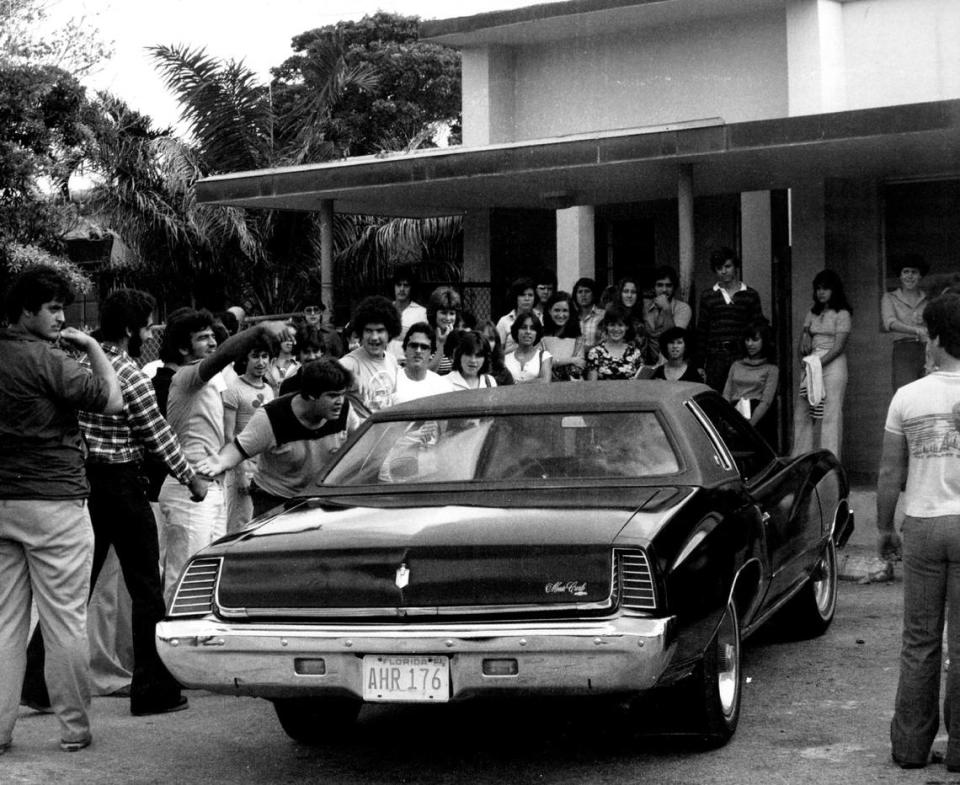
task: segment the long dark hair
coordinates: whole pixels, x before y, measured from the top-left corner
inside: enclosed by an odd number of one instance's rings
[[[543,317],[544,335],[560,338],[576,338],[581,336],[579,316],[579,311],[570,294],[564,291],[557,291],[548,301],[544,309]],[[567,302],[570,315],[565,325],[561,328],[555,323],[550,313],[553,306],[559,302]]]
[[[813,305],[811,310],[817,316],[827,308],[837,311],[845,310],[852,315],[853,310],[847,299],[839,276],[833,270],[825,269],[820,272],[814,277],[812,286],[813,294]],[[826,304],[818,302],[816,295],[817,288],[825,288],[831,290],[831,297]]]

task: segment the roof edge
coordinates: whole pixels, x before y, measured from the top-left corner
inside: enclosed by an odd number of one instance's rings
[[[439,38],[454,35],[462,35],[494,28],[555,18],[605,11],[614,9],[663,3],[670,0],[561,0],[557,2],[538,4],[520,8],[486,12],[470,16],[422,21],[420,27],[420,39]]]

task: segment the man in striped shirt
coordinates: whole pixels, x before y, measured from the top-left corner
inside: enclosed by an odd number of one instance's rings
[[[724,247],[711,253],[710,265],[717,277],[717,283],[701,296],[697,323],[698,351],[703,361],[707,384],[722,393],[730,367],[734,361],[742,357],[742,336],[749,325],[763,318],[760,297],[757,291],[747,286],[740,280],[741,262],[732,249]]]
[[[163,713],[188,708],[180,688],[157,655],[153,630],[165,611],[160,577],[157,525],[148,501],[142,463],[147,452],[160,459],[179,482],[188,487],[198,502],[206,494],[206,482],[199,477],[183,455],[177,437],[160,414],[151,381],[133,361],[149,331],[156,300],[140,290],[124,289],[111,293],[101,306],[101,344],[119,379],[123,401],[123,412],[112,416],[80,411],[78,419],[87,448],[86,472],[90,487],[89,507],[95,538],[91,583],[93,587],[111,544],[115,549],[132,602],[134,666],[131,688],[131,712],[136,715]],[[22,700],[35,708],[47,703],[42,674],[42,642],[35,635]]]

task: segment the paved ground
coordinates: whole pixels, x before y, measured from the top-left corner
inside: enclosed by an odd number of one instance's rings
[[[267,702],[190,691],[190,711],[152,718],[131,718],[124,699],[94,699],[95,745],[75,755],[58,751],[56,720],[22,710],[12,752],[0,759],[0,782],[4,785],[196,783],[256,783],[260,785],[304,783],[507,783],[599,785],[630,782],[757,785],[784,783],[960,785],[960,775],[949,775],[941,764],[905,773],[890,763],[887,733],[895,691],[902,593],[898,574],[894,583],[860,585],[843,581],[836,621],[825,637],[810,641],[790,641],[775,635],[753,640],[746,646],[743,716],[735,739],[720,751],[700,752],[682,737],[638,735],[624,711],[574,702],[546,705],[399,707],[366,707],[352,739],[330,750],[304,748],[285,738]],[[853,496],[859,525],[847,551],[871,556],[874,542],[872,495],[859,492]]]

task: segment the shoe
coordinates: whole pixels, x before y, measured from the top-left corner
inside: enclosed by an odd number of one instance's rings
[[[892,754],[891,756],[894,763],[902,769],[920,769],[926,767],[928,760],[920,761],[908,761],[899,759],[897,756]]]
[[[21,697],[20,704],[21,705],[31,709],[37,713],[42,714],[51,714],[53,710],[49,704],[45,704],[30,698],[25,698]]]
[[[0,757],[10,751],[11,747],[11,741],[6,743],[0,743]]]
[[[92,739],[90,736],[82,740],[72,741],[60,741],[60,750],[67,752],[76,752],[84,749],[90,746]]]
[[[186,696],[180,696],[177,700],[171,703],[163,705],[159,705],[131,706],[131,714],[134,716],[144,716],[169,713],[178,712],[189,708],[189,703]]]

